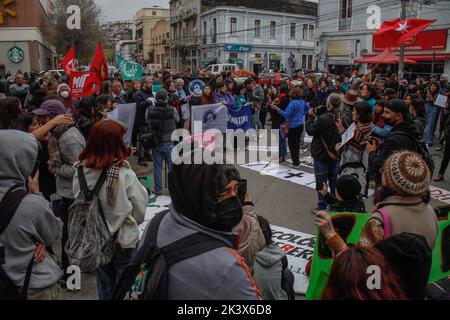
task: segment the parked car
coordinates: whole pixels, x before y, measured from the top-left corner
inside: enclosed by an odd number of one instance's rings
[[[206,72],[210,72],[213,75],[218,75],[222,73],[223,72],[234,72],[240,69],[238,65],[236,64],[214,64],[216,65],[211,65],[207,67]]]
[[[289,75],[280,73],[261,73],[259,77],[259,83],[262,85],[267,84],[265,85],[269,85],[270,80],[273,78],[275,82],[275,84],[279,84],[282,80],[287,79],[291,79],[291,77]]]

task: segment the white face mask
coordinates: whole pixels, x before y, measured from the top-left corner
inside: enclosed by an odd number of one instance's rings
[[[60,95],[61,95],[61,97],[65,99],[69,97],[69,95],[70,95],[68,91],[62,91]]]

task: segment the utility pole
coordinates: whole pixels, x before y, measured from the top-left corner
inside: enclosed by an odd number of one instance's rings
[[[401,44],[400,49],[400,53],[399,66],[398,75],[399,81],[403,80],[404,72],[404,44]],[[401,0],[401,19],[404,20],[406,19],[406,5],[408,0]]]

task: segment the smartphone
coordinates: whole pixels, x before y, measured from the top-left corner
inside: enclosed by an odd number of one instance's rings
[[[238,188],[238,196],[241,202],[244,203],[245,201],[245,196],[247,193],[247,180],[245,179],[243,179],[239,181]]]
[[[317,176],[316,179],[316,189],[317,191],[321,191],[323,188],[324,180],[323,182],[323,177],[321,176]]]

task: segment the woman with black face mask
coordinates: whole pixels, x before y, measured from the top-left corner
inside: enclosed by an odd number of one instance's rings
[[[169,190],[173,202],[170,206],[170,212],[164,216],[158,230],[157,244],[161,248],[186,237],[197,233],[223,242],[223,246],[179,262],[168,269],[168,299],[173,300],[257,300],[262,299],[245,262],[238,252],[239,238],[238,234],[231,231],[243,220],[243,207],[238,195],[238,183],[240,179],[239,173],[234,166],[222,165],[194,165],[183,164],[174,165],[169,175]]]

